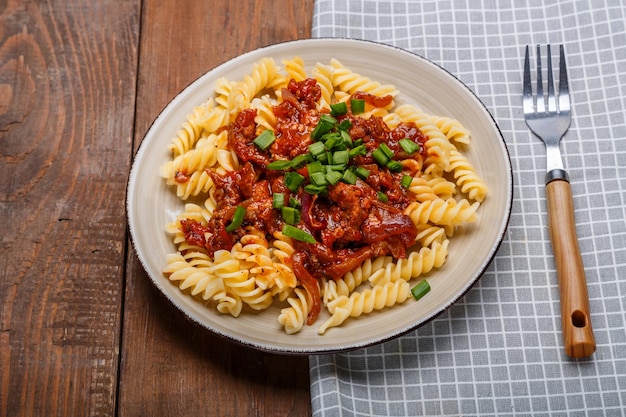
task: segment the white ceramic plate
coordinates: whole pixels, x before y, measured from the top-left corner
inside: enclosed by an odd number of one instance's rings
[[[492,117],[479,100],[463,83],[435,64],[423,58],[399,49],[371,42],[343,39],[312,39],[277,44],[244,54],[217,67],[203,75],[174,98],[156,119],[144,138],[133,164],[128,185],[127,210],[132,241],[139,259],[156,287],[188,318],[216,334],[258,349],[279,353],[304,354],[333,352],[363,347],[388,340],[416,328],[440,314],[466,293],[486,269],[501,242],[509,220],[513,189],[510,159],[502,136]],[[331,58],[336,58],[352,70],[382,83],[395,85],[401,93],[395,104],[411,103],[419,106],[425,113],[454,117],[472,132],[473,142],[466,155],[487,183],[490,190],[488,198],[479,209],[480,220],[465,233],[461,233],[451,239],[448,259],[444,267],[428,274],[432,292],[418,302],[411,299],[398,306],[346,321],[341,327],[331,328],[321,337],[316,331],[327,317],[324,308],[316,323],[293,335],[286,335],[277,320],[280,308],[276,306],[257,314],[243,314],[238,318],[221,314],[182,292],[162,274],[167,253],[175,252],[175,247],[163,228],[183,209],[183,204],[167,186],[160,176],[159,168],[170,156],[167,147],[193,108],[206,100],[219,77],[238,80],[251,71],[253,64],[263,57],[273,57],[277,63],[300,55],[309,71],[316,62],[329,63]]]

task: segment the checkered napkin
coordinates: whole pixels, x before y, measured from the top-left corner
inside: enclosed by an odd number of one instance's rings
[[[626,5],[624,1],[473,0],[419,1],[315,0],[313,36],[361,38],[394,45],[426,57],[456,75],[478,95],[496,119],[510,151],[514,173],[515,195],[509,229],[494,261],[472,290],[437,319],[401,338],[361,350],[309,358],[313,416],[416,416],[420,415],[505,416],[626,416],[626,133]],[[573,360],[563,354],[558,287],[548,232],[544,189],[545,151],[543,143],[531,134],[524,122],[521,106],[522,69],[525,44],[565,44],[573,108],[572,124],[562,147],[573,190],[578,235],[586,272],[597,350],[590,359]]]

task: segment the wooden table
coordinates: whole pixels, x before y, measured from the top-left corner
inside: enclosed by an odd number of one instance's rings
[[[251,350],[221,339],[191,324],[152,287],[129,242],[125,212],[126,185],[134,153],[153,119],[175,94],[203,73],[226,60],[257,47],[310,36],[313,0],[198,1],[194,0],[53,0],[33,2],[5,0],[0,2],[0,198],[2,228],[0,266],[0,416],[209,416],[302,416],[310,414],[308,357],[278,356]]]

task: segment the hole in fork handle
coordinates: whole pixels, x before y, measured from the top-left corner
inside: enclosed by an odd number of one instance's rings
[[[587,323],[587,318],[585,314],[580,310],[575,310],[571,315],[572,324],[576,327],[579,328],[585,327]]]

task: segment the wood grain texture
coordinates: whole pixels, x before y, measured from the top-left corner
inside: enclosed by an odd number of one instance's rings
[[[596,351],[596,345],[592,327],[587,287],[584,267],[579,247],[575,224],[573,201],[570,182],[563,180],[553,180],[546,185],[546,193],[549,229],[554,254],[560,293],[561,314],[564,349],[568,356],[576,358],[582,358],[590,356]]]
[[[67,415],[113,415],[115,411],[126,238],[126,226],[123,201],[130,163],[134,114],[139,16],[138,2],[121,0],[92,2],[76,1],[0,1],[0,212],[2,226],[0,271],[0,415],[16,416]]]
[[[272,355],[252,350],[219,338],[190,323],[154,289],[132,251],[128,258],[127,284],[124,317],[119,407],[119,416],[172,415],[199,416],[213,415],[230,416],[310,416],[308,358]],[[222,0],[207,2],[187,1],[183,2],[148,0],[143,3],[135,144],[136,149],[150,124],[166,104],[182,89],[208,70],[237,55],[273,43],[309,37],[313,0],[282,2],[264,0],[252,2],[237,2]]]

